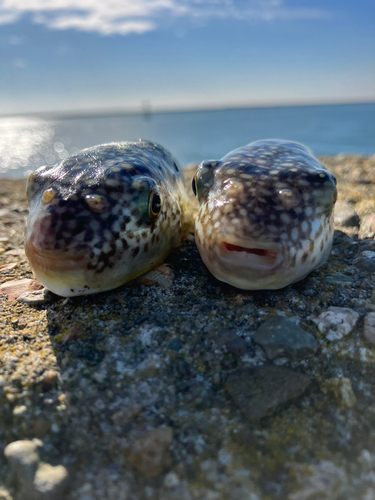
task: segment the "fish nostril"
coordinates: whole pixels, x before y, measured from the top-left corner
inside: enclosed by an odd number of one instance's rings
[[[290,209],[291,209],[297,206],[301,203],[301,199],[299,195],[293,191],[289,189],[282,189],[278,191],[278,196],[282,203],[285,208]]]
[[[90,194],[85,196],[85,200],[90,209],[95,212],[102,212],[108,209],[109,208],[109,204],[107,200],[104,196],[96,194]]]
[[[225,194],[231,196],[237,196],[244,191],[244,186],[241,182],[235,181],[231,181],[225,185],[223,189],[225,190]]]

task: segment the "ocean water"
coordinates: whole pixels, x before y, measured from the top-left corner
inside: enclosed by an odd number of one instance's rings
[[[273,138],[286,139],[300,142],[311,148],[316,155],[358,154],[367,155],[375,154],[375,103],[363,104],[254,108],[185,112],[158,113],[147,115],[115,115],[64,117],[47,118],[39,116],[0,117],[0,178],[21,178],[42,165],[54,164],[84,148],[103,143],[144,139],[158,142],[171,151],[182,165],[209,159],[218,159],[233,149],[258,139]]]

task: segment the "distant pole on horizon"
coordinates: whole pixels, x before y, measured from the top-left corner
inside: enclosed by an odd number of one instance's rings
[[[144,99],[142,102],[142,112],[144,119],[149,120],[151,117],[152,112],[151,109],[151,103],[150,99]]]

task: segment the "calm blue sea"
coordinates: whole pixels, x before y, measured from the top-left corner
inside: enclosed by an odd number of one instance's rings
[[[218,159],[231,150],[258,139],[273,138],[295,140],[308,146],[318,155],[356,154],[371,155],[375,153],[375,103],[363,104],[280,107],[183,112],[157,113],[149,115],[106,115],[89,117],[85,116],[72,118],[56,117],[49,119],[39,116],[0,117],[0,177],[21,178],[40,166],[54,163],[84,148],[107,142],[148,139],[159,143],[171,151],[182,165],[209,159]]]

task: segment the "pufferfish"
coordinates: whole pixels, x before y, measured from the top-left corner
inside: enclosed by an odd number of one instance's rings
[[[26,254],[37,279],[47,288],[56,294],[66,297],[96,293],[115,288],[155,267],[179,244],[189,230],[190,209],[181,171],[174,157],[160,145],[147,141],[111,143],[85,149],[56,165],[42,167],[31,174],[26,185],[30,211],[26,227]]]
[[[193,190],[198,199],[200,207],[195,222],[195,235],[196,243],[203,261],[212,274],[218,279],[241,289],[253,290],[264,289],[279,289],[303,279],[309,273],[324,263],[330,254],[333,238],[333,210],[337,195],[335,178],[312,153],[309,149],[299,143],[280,140],[260,140],[232,151],[218,161],[202,161],[193,180]]]

